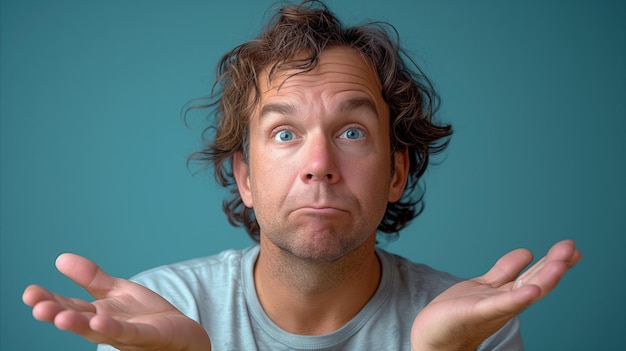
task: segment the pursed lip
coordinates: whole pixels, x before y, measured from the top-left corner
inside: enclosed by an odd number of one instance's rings
[[[325,205],[311,205],[301,206],[296,209],[296,211],[301,211],[306,213],[317,214],[335,214],[341,212],[348,212],[337,206],[329,205],[323,204]]]

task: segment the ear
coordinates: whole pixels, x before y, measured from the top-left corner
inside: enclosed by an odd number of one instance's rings
[[[249,169],[248,165],[244,159],[243,155],[241,151],[238,151],[233,154],[232,163],[232,167],[234,176],[238,189],[241,198],[243,202],[246,207],[251,208],[253,204],[250,187],[249,173]]]
[[[399,151],[394,153],[394,172],[390,184],[389,195],[388,202],[395,202],[400,200],[405,189],[408,177],[409,167],[409,162],[408,149],[403,151]]]

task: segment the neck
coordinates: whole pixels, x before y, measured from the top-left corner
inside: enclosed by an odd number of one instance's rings
[[[281,328],[292,333],[306,335],[317,335],[329,333],[338,329],[350,320],[358,313],[374,294],[379,284],[381,272],[379,261],[375,253],[375,235],[365,243],[347,255],[331,262],[312,262],[299,259],[288,253],[282,251],[261,237],[261,249],[254,270],[255,286],[261,305],[270,318]]]

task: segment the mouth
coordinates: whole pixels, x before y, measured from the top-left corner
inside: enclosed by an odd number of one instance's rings
[[[316,215],[336,215],[342,213],[348,212],[346,211],[337,207],[331,206],[318,206],[315,205],[311,206],[304,206],[298,209],[297,211],[307,214]]]

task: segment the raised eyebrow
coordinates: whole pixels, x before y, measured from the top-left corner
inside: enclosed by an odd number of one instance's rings
[[[260,112],[259,116],[262,117],[266,116],[272,113],[283,115],[291,115],[295,114],[296,110],[295,106],[291,104],[277,103],[270,103],[263,106]]]
[[[340,103],[339,108],[340,113],[344,113],[355,110],[360,108],[364,108],[371,111],[376,117],[378,120],[378,111],[375,104],[371,99],[364,97],[360,98],[354,98],[348,99]],[[262,106],[259,116],[262,117],[266,116],[272,113],[283,115],[294,115],[297,109],[294,105],[286,103],[270,103]]]
[[[361,98],[354,98],[343,101],[339,106],[339,111],[343,113],[362,108],[364,108],[371,111],[378,120],[378,111],[375,104],[371,99],[364,97]]]

